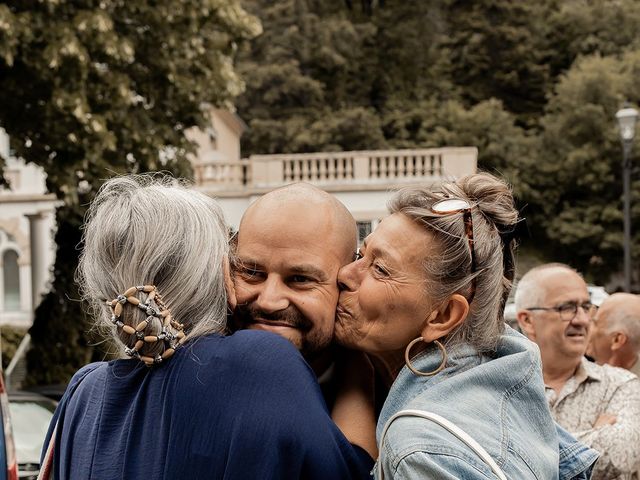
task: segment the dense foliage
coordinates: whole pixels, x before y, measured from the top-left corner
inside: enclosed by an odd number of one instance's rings
[[[480,168],[504,175],[513,185],[527,220],[525,246],[538,257],[568,262],[587,274],[591,281],[606,282],[620,269],[622,256],[621,153],[614,113],[627,100],[638,106],[640,99],[633,81],[637,79],[640,50],[640,3],[633,0],[545,0],[538,2],[514,2],[507,0],[477,0],[387,1],[370,9],[344,9],[342,1],[292,0],[243,0],[247,9],[260,17],[265,32],[243,50],[239,66],[248,87],[237,103],[239,113],[251,128],[243,143],[243,153],[256,153],[478,145]],[[633,218],[640,221],[638,183],[634,183]],[[634,258],[640,258],[640,230],[634,236]]]
[[[80,2],[50,0],[6,1],[0,5],[0,125],[8,132],[15,155],[44,167],[47,174],[47,188],[65,202],[57,212],[55,280],[52,289],[38,308],[31,333],[33,346],[28,358],[32,382],[45,383],[64,381],[93,355],[84,334],[87,329],[73,276],[77,261],[80,227],[86,206],[104,179],[119,173],[156,170],[166,170],[182,176],[189,174],[189,163],[184,157],[191,147],[183,135],[186,128],[205,124],[201,106],[229,104],[244,86],[232,66],[238,42],[254,37],[260,30],[259,22],[243,10],[236,0],[159,0],[152,3],[139,0],[107,0]]]

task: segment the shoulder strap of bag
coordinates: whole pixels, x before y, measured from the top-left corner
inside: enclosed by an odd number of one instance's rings
[[[410,416],[423,418],[438,424],[450,432],[477,454],[489,467],[499,480],[508,480],[503,472],[486,450],[462,429],[450,421],[435,413],[421,410],[407,409],[394,414],[386,423],[383,429],[380,442],[380,456],[377,463],[377,472],[380,480],[384,480],[382,464],[382,459],[384,440],[388,430],[393,421],[402,416]]]

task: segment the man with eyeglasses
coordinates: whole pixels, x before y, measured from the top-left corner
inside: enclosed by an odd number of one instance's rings
[[[540,349],[546,393],[550,408],[557,422],[589,446],[601,452],[601,456],[595,467],[592,479],[638,479],[637,472],[640,466],[640,380],[628,371],[607,365],[600,366],[585,359],[584,355],[588,345],[590,331],[597,308],[591,303],[586,284],[581,276],[567,265],[553,263],[537,267],[526,273],[518,283],[515,296],[518,323],[521,329]]]

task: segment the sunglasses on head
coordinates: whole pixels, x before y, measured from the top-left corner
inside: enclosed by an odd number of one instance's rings
[[[476,261],[474,243],[474,235],[472,213],[473,205],[466,200],[458,198],[447,198],[435,202],[431,207],[431,212],[435,214],[444,216],[462,213],[465,229],[471,256],[471,274],[474,275],[471,286],[471,291],[468,300],[471,303],[475,294],[476,286],[475,274],[476,272]]]

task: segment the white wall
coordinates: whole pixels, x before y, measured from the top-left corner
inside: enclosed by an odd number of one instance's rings
[[[348,192],[346,191],[330,192],[347,207],[357,221],[369,221],[384,218],[387,214],[386,204],[394,192],[385,190],[383,191],[366,191]],[[242,215],[249,205],[259,197],[258,195],[243,197],[217,197],[213,196],[222,206],[227,222],[236,229],[238,228]]]

